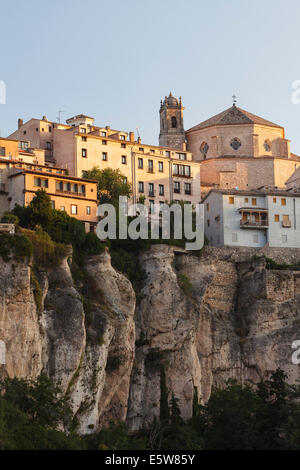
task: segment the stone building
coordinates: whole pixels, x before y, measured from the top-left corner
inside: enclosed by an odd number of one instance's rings
[[[212,189],[203,200],[205,216],[205,233],[211,246],[229,246],[262,247],[267,244],[271,247],[281,247],[300,248],[300,192],[284,191],[264,188],[260,190],[230,190]]]
[[[168,97],[165,97],[164,101],[161,101],[160,112],[160,124],[159,145],[163,146],[176,148],[182,150],[186,150],[186,140],[183,121],[183,110],[185,109],[182,104],[181,97],[178,99],[172,96],[171,92]]]
[[[192,153],[194,161],[201,162],[201,188],[203,195],[213,188],[228,189],[232,188],[247,189],[254,189],[265,185],[285,188],[286,182],[300,166],[300,157],[290,152],[290,142],[285,136],[285,131],[283,127],[246,111],[238,107],[234,104],[228,109],[191,128],[184,133],[183,124],[183,108],[181,102],[171,95],[161,104],[160,113],[160,143],[172,142],[173,146],[187,145],[187,150]],[[176,128],[172,127],[173,115]]]
[[[30,142],[5,139],[0,139],[0,219],[4,212],[12,210],[16,204],[23,205],[28,205],[33,198],[37,190],[44,189],[50,196],[53,208],[67,212],[71,216],[76,218],[84,223],[86,231],[94,231],[96,225],[98,221],[97,212],[97,184],[95,181],[69,176],[66,169],[45,165],[44,156],[44,151],[40,149],[33,149]]]
[[[133,195],[132,196],[133,202],[137,202],[141,196],[146,197],[146,205],[150,210],[154,203],[177,201],[183,200],[192,203],[197,203],[201,201],[200,188],[200,163],[193,161],[191,152],[184,150],[184,144],[181,148],[175,147],[143,144],[140,138],[136,140],[133,132],[128,133],[123,131],[112,129],[108,126],[103,127],[94,125],[94,118],[80,114],[66,120],[66,124],[56,123],[50,123],[46,125],[46,121],[33,119],[23,124],[9,137],[16,138],[24,137],[37,139],[45,150],[47,146],[53,150],[44,157],[49,164],[68,169],[70,175],[80,177],[94,167],[119,169],[132,186]],[[181,138],[185,140],[182,118],[182,104],[172,97],[168,97],[178,104],[172,108],[175,113],[177,127],[175,129],[174,138],[181,133]],[[48,135],[37,138],[38,133]]]

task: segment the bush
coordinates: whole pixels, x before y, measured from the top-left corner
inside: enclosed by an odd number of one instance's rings
[[[5,212],[1,220],[2,223],[13,224],[16,226],[19,224],[19,220],[18,216],[15,215],[9,212]]]
[[[19,261],[30,260],[33,252],[33,248],[31,243],[29,239],[24,235],[17,234],[13,235],[2,233],[0,236],[0,255],[4,261],[8,262],[12,259]]]

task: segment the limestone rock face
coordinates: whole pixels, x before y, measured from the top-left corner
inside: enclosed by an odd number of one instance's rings
[[[5,263],[0,257],[0,340],[4,342],[6,351],[5,358],[6,365],[1,368],[10,376],[25,377],[36,378],[42,370],[42,343],[39,328],[38,316],[30,281],[31,275],[30,267],[26,264],[22,263],[11,262]]]
[[[196,392],[200,401],[206,401],[209,397],[213,386],[222,386],[231,377],[243,382],[255,383],[279,367],[288,374],[290,383],[295,381],[299,375],[298,366],[292,363],[292,342],[300,338],[300,273],[291,271],[267,270],[265,260],[256,256],[263,254],[251,250],[219,249],[205,249],[201,258],[186,254],[174,254],[173,248],[157,245],[141,257],[148,275],[143,292],[143,300],[137,308],[136,319],[137,346],[131,384],[127,421],[132,431],[146,426],[159,416],[161,399],[163,391],[161,377],[165,377],[165,383],[169,398],[173,395],[177,398],[183,419],[191,417],[193,397]],[[268,249],[266,254],[279,262],[300,260],[300,250],[286,251]],[[189,286],[182,286],[182,275]]]
[[[40,289],[40,306],[36,306],[31,266],[26,263],[5,262],[0,259],[0,341],[4,342],[6,350],[5,364],[0,364],[0,375],[34,378],[42,371],[61,383],[64,392],[72,397],[80,433],[91,433],[112,421],[126,420],[132,431],[148,425],[160,416],[160,405],[173,397],[177,398],[183,419],[191,417],[195,395],[203,402],[209,398],[213,386],[222,385],[231,377],[243,382],[255,383],[279,367],[289,374],[289,382],[295,382],[299,375],[299,366],[292,363],[292,343],[300,338],[300,271],[267,269],[262,253],[278,262],[294,263],[300,260],[300,250],[205,248],[200,258],[165,245],[156,245],[140,256],[147,275],[137,306],[134,290],[128,279],[113,268],[108,251],[85,260],[83,279],[74,283],[66,256],[58,267],[35,273]],[[0,362],[3,362],[3,347],[0,351]]]

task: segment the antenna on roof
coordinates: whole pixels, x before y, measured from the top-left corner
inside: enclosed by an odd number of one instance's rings
[[[234,93],[232,96],[233,102],[233,106],[235,106],[237,101],[237,97]]]
[[[57,118],[59,123],[61,123],[61,114],[67,112],[63,110],[59,110],[58,113],[59,116]]]
[[[138,138],[140,138],[140,135],[138,127],[136,127]]]

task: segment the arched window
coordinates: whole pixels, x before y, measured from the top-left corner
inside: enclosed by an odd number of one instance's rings
[[[171,120],[171,122],[172,128],[176,128],[177,126],[177,120],[175,116],[173,116]]]
[[[0,365],[2,365],[6,364],[6,346],[4,341],[0,340]]]

